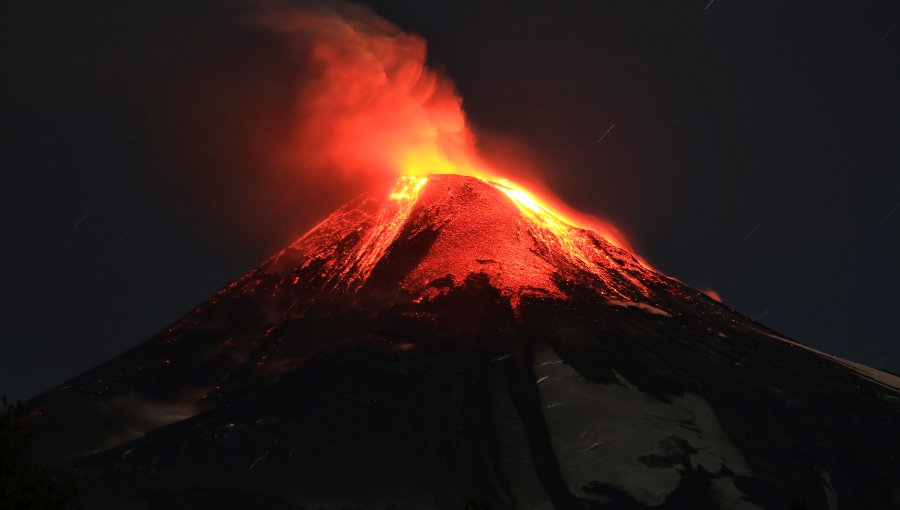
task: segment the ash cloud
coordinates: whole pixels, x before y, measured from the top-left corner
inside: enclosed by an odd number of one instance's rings
[[[285,163],[306,172],[323,173],[339,172],[345,178],[366,180],[408,174],[473,171],[478,164],[473,134],[468,128],[460,97],[449,79],[427,66],[427,43],[419,36],[407,33],[366,8],[345,3],[332,6],[282,7],[255,17],[257,23],[283,38],[292,61],[308,71],[297,96],[293,110],[294,124],[282,154]]]

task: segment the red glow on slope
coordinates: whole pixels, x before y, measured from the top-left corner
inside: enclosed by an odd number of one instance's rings
[[[297,125],[289,148],[284,155],[286,162],[312,172],[339,172],[349,179],[375,181],[398,176],[419,177],[436,174],[456,174],[479,178],[504,192],[525,214],[564,238],[569,225],[593,230],[616,246],[628,249],[629,245],[619,231],[607,223],[570,210],[549,192],[529,190],[512,182],[506,172],[497,169],[511,167],[503,161],[488,161],[479,154],[459,96],[451,80],[426,66],[426,43],[421,37],[406,33],[367,9],[346,5],[329,9],[305,9],[264,19],[263,23],[296,43],[298,53],[308,60],[317,71],[301,92],[297,102]],[[409,198],[404,186],[415,181],[401,181],[396,199]]]
[[[710,289],[705,289],[701,290],[701,292],[717,302],[722,302],[722,300],[721,296],[716,290],[709,288]]]
[[[354,258],[341,275],[343,281],[350,286],[367,279],[376,265],[386,253],[391,243],[402,229],[412,210],[423,187],[428,181],[427,177],[406,176],[399,179],[390,195],[389,207],[382,207],[373,227],[362,240]]]

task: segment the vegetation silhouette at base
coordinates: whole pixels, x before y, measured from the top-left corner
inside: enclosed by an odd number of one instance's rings
[[[490,506],[487,500],[473,498],[468,500],[465,505],[464,510],[490,510]]]
[[[31,428],[20,419],[24,414],[24,409],[20,402],[9,403],[4,394],[0,400],[2,404],[0,411],[0,510],[53,510],[65,508],[75,495],[74,483],[70,480],[60,484],[55,481],[44,468],[27,460],[24,452],[32,433]]]

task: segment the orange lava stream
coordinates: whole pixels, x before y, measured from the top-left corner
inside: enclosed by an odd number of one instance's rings
[[[526,190],[505,179],[492,179],[480,178],[504,193],[537,228],[535,232],[545,244],[558,246],[573,265],[590,273],[597,274],[606,279],[599,271],[597,260],[601,258],[614,264],[607,253],[599,249],[584,236],[579,234],[580,227],[573,226],[570,221]],[[646,291],[645,284],[623,271],[620,275],[629,280],[634,288]],[[621,248],[614,238],[603,237],[617,248]],[[646,266],[641,259],[634,257],[640,264]],[[616,286],[610,286],[614,291]]]
[[[572,235],[573,226],[560,219],[559,214],[542,203],[529,192],[505,179],[490,180],[482,179],[504,193],[519,209],[521,213],[538,227],[537,232],[545,243],[552,245],[558,245],[576,265],[593,272],[596,266],[585,251],[583,244],[578,242],[578,238]]]
[[[391,200],[381,208],[374,226],[365,236],[355,253],[354,259],[347,264],[341,274],[341,278],[349,287],[359,285],[367,280],[376,265],[386,253],[391,244],[395,240],[415,205],[417,199],[428,178],[423,177],[406,176],[399,178],[390,195]]]

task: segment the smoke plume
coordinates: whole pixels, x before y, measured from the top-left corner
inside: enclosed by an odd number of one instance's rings
[[[468,127],[461,100],[450,80],[426,65],[426,42],[420,37],[403,31],[368,9],[350,4],[283,8],[258,16],[257,22],[282,36],[297,66],[308,69],[307,80],[300,88],[292,109],[295,123],[282,153],[281,163],[294,166],[300,171],[317,173],[338,172],[343,178],[368,180],[374,177],[436,173],[475,173],[485,164],[476,157],[474,137]]]

